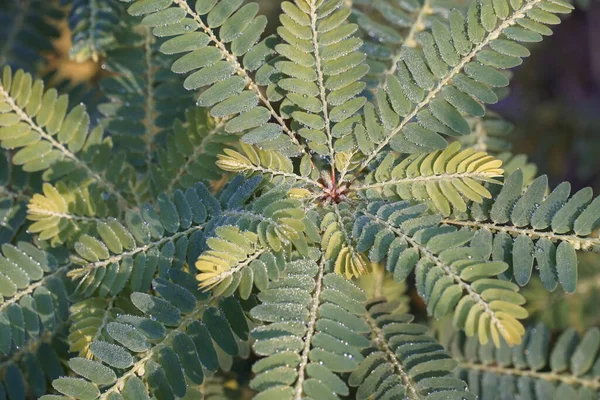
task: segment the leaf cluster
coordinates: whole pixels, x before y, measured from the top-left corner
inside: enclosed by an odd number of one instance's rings
[[[0,90],[0,400],[127,399],[225,398],[225,392],[254,392],[255,399],[393,399],[553,398],[554,394],[584,399],[598,397],[600,331],[592,326],[581,338],[570,328],[554,341],[548,329],[531,321],[539,312],[520,289],[577,292],[578,253],[599,251],[600,202],[588,187],[572,193],[569,182],[552,189],[525,156],[510,154],[510,124],[486,108],[506,95],[512,71],[572,8],[564,0],[473,0],[461,5],[441,1],[283,0],[275,34],[265,35],[268,22],[256,3],[239,0],[101,0],[66,2],[73,39],[70,56],[76,61],[101,61],[104,70],[88,106],[74,103],[63,88],[38,79],[38,57],[18,58],[22,35],[41,35],[49,21],[35,25],[34,0],[9,8],[17,16],[0,51],[3,68]],[[437,341],[427,326],[414,323],[410,305],[420,320],[450,320]],[[542,287],[529,284],[535,267]],[[47,49],[42,39],[31,45],[36,51]],[[581,283],[592,288],[595,274]]]

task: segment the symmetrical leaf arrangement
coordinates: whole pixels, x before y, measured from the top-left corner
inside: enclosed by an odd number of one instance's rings
[[[237,0],[115,0],[68,1],[74,61],[102,60],[105,72],[97,84],[103,99],[90,116],[84,104],[69,105],[69,96],[35,78],[54,25],[33,0],[2,8],[13,17],[1,32],[0,132],[0,399],[126,399],[224,398],[226,380],[236,376],[239,397],[253,392],[256,399],[374,399],[597,398],[600,393],[600,331],[594,327],[581,336],[571,328],[555,340],[543,325],[530,326],[521,287],[538,277],[547,291],[577,292],[577,252],[599,251],[600,202],[588,187],[574,192],[566,181],[553,189],[524,156],[507,153],[510,125],[485,108],[505,95],[512,69],[530,54],[530,44],[541,41],[572,7],[563,0],[475,0],[459,5],[431,0],[392,1],[298,0],[282,2],[278,29],[266,35],[267,20],[256,3]],[[434,338],[406,312],[405,288],[415,288],[433,321],[448,316],[457,333]],[[21,45],[29,37],[39,39],[28,48]]]

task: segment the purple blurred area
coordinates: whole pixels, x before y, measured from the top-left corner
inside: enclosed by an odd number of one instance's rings
[[[540,167],[540,173],[548,173],[553,186],[563,180],[569,180],[575,188],[592,185],[596,192],[600,191],[600,1],[593,0],[584,8],[579,7],[558,26],[554,28],[554,34],[538,45],[531,47],[532,56],[526,59],[523,65],[516,69],[511,84],[511,95],[493,107],[515,125],[514,152],[525,153]]]

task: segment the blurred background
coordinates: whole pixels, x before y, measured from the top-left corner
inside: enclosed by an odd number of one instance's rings
[[[577,188],[593,185],[596,193],[600,187],[600,12],[600,2],[593,0],[590,4],[581,5],[561,24],[554,29],[554,34],[532,49],[532,56],[526,60],[522,66],[516,69],[511,85],[511,94],[493,108],[515,125],[514,152],[529,154],[531,160],[538,165],[540,172],[549,174],[551,185],[567,179]]]

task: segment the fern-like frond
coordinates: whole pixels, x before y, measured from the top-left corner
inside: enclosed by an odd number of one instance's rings
[[[119,1],[115,0],[75,0],[71,3],[71,7],[68,18],[69,25],[72,35],[72,46],[69,53],[70,58],[77,62],[84,62],[90,59],[97,63],[100,58],[106,56],[109,51],[118,45],[116,35],[119,31],[124,29],[123,19],[124,15],[123,7]]]
[[[68,266],[59,264],[58,260],[48,252],[43,251],[28,242],[19,242],[16,246],[9,244],[1,244],[2,254],[0,258],[0,312],[4,312],[10,307],[20,308],[19,304],[31,303],[31,296],[40,293],[40,299],[50,293],[48,289],[55,291],[54,295],[61,303],[61,308],[66,300],[66,291],[60,277],[66,272]],[[10,350],[10,333],[5,338],[8,342],[3,341],[0,350],[6,355]],[[41,310],[48,311],[46,304]],[[17,341],[16,346],[21,346]],[[28,297],[27,301],[22,299]]]
[[[47,393],[47,380],[57,378],[63,371],[57,352],[62,353],[59,341],[53,342],[54,338],[64,333],[69,316],[69,306],[70,302],[64,280],[64,275],[67,265],[62,265],[51,255],[26,242],[19,242],[17,246],[3,243],[0,258],[0,394],[11,399],[23,400]]]
[[[560,19],[554,13],[569,13],[573,6],[560,0],[553,1],[539,0],[511,1],[501,0],[496,6],[487,0],[471,1],[466,18],[459,10],[453,10],[450,16],[450,30],[440,22],[434,22],[433,35],[427,32],[421,33],[418,38],[421,43],[421,50],[405,46],[401,49],[402,55],[395,76],[388,76],[387,87],[378,89],[376,96],[377,113],[366,108],[366,125],[384,126],[376,131],[369,129],[369,136],[376,145],[373,151],[369,151],[363,165],[363,169],[389,144],[393,150],[407,153],[431,151],[444,148],[447,142],[440,134],[451,136],[468,135],[471,131],[469,124],[462,115],[483,116],[485,112],[483,105],[497,102],[498,97],[492,88],[506,86],[509,80],[502,71],[521,64],[522,58],[529,55],[529,50],[518,42],[540,41],[543,36],[553,33],[546,25],[559,23]]]
[[[388,302],[383,298],[370,300],[367,306],[368,311],[364,317],[370,329],[371,347],[363,351],[367,355],[357,369],[350,374],[349,385],[358,387],[356,400],[366,400],[372,398],[398,398],[416,400],[473,400],[477,397],[468,390],[465,382],[450,375],[458,364],[434,338],[428,335],[426,327],[412,323],[413,316],[396,312],[397,304]]]
[[[227,2],[221,3],[205,0],[196,0],[194,9],[185,0],[160,1],[138,1],[129,7],[128,12],[133,15],[144,16],[141,23],[152,28],[155,35],[161,37],[173,37],[161,45],[161,51],[166,54],[183,54],[171,66],[173,72],[181,74],[192,73],[184,80],[184,87],[189,90],[205,89],[198,99],[197,104],[211,109],[212,117],[230,119],[225,128],[228,133],[244,133],[244,140],[248,143],[282,149],[295,153],[303,150],[293,132],[288,128],[284,119],[270,102],[279,100],[275,87],[269,79],[275,67],[265,63],[273,58],[276,39],[270,37],[260,40],[267,23],[266,16],[257,16],[258,8],[257,3]],[[260,87],[270,85],[268,95],[264,95]],[[256,71],[255,77],[250,76]]]
[[[267,324],[252,329],[251,336],[256,339],[252,349],[260,356],[266,357],[254,364],[253,369],[255,376],[250,384],[251,389],[261,392],[255,399],[279,398],[285,399],[320,398],[335,399],[350,394],[347,385],[337,374],[353,371],[363,359],[360,349],[368,346],[369,341],[362,335],[368,331],[368,325],[360,318],[366,311],[363,305],[365,294],[356,286],[335,273],[325,273],[325,261],[317,263],[308,259],[300,259],[287,264],[285,276],[258,295],[263,303],[253,308],[249,315]]]
[[[433,21],[443,21],[443,17],[447,15],[452,7],[460,7],[459,3],[430,0],[415,0],[400,2],[389,0],[356,0],[352,2],[354,8],[352,18],[359,26],[365,42],[361,50],[367,54],[370,66],[369,87],[376,87],[386,82],[387,76],[392,75],[396,72],[398,64],[402,59],[402,46],[413,47],[419,46],[418,37],[419,33],[431,27]]]
[[[99,105],[99,110],[105,117],[99,122],[114,138],[116,146],[127,151],[130,162],[143,171],[149,169],[156,160],[155,153],[163,146],[172,132],[174,122],[178,119],[184,119],[185,111],[190,105],[192,94],[182,87],[183,79],[175,74],[170,73],[170,66],[174,58],[159,52],[160,43],[152,34],[149,28],[137,25],[127,16],[128,29],[122,35],[124,44],[109,52],[107,60],[103,64],[106,70],[115,73],[99,81],[99,85],[104,95],[108,97],[109,102]]]
[[[249,201],[245,209],[232,203],[236,196],[244,196],[243,191],[239,191],[236,184],[243,181],[240,176],[238,180],[234,179],[230,185],[220,195],[228,201],[227,207],[233,211],[220,220],[219,225],[232,225],[244,230],[248,230],[257,234],[260,245],[271,249],[277,252],[284,250],[290,251],[292,247],[305,256],[308,252],[307,244],[309,240],[304,231],[311,222],[306,218],[302,203],[298,200],[288,198],[289,186],[282,185],[262,192],[259,196]],[[263,181],[260,177],[255,177],[245,182],[253,185]]]
[[[0,5],[3,11],[0,17],[0,66],[8,65],[15,69],[23,69],[29,72],[35,73],[37,68],[44,63],[44,54],[54,51],[52,40],[59,37],[59,31],[55,25],[56,21],[62,18],[63,14],[54,3],[43,0],[29,0],[19,1],[3,0]]]
[[[115,219],[99,224],[97,228],[98,236],[83,235],[73,247],[78,255],[73,260],[82,266],[72,270],[69,275],[78,280],[77,293],[89,297],[99,289],[99,296],[118,295],[128,283],[132,291],[147,290],[158,269],[159,276],[163,276],[172,263],[181,265],[187,261],[190,265],[199,252],[198,247],[203,240],[202,230],[206,227],[207,219],[220,214],[222,210],[218,202],[202,184],[185,191],[175,191],[173,196],[160,195],[157,202],[160,210],[160,214],[149,204],[143,206],[140,212],[130,211],[125,214],[125,225]]]
[[[482,183],[501,183],[495,178],[503,176],[502,161],[471,148],[460,151],[460,146],[459,142],[454,142],[445,149],[431,153],[415,154],[399,160],[392,154],[387,155],[382,162],[364,184],[359,185],[354,189],[362,191],[373,190],[385,198],[424,201],[431,202],[434,209],[445,215],[449,215],[453,209],[466,212],[468,201],[479,203],[492,197],[490,193]]]
[[[34,194],[28,204],[27,219],[34,221],[28,228],[29,233],[38,233],[41,240],[49,240],[51,245],[55,246],[75,240],[80,236],[96,228],[96,223],[107,222],[107,218],[118,216],[118,208],[114,201],[102,202],[102,191],[93,186],[78,186],[72,185],[68,186],[61,181],[54,186],[48,183],[44,183],[42,189],[43,193]]]
[[[5,148],[18,149],[11,161],[15,164],[21,165],[26,172],[44,171],[45,179],[57,179],[67,175],[72,179],[80,182],[90,179],[111,195],[118,199],[121,207],[125,208],[129,203],[115,182],[121,180],[126,182],[135,181],[134,177],[127,173],[125,160],[117,158],[108,163],[111,150],[110,139],[104,139],[102,129],[98,127],[89,132],[90,119],[83,105],[78,105],[67,113],[68,103],[68,95],[57,95],[56,89],[50,89],[44,92],[44,83],[39,80],[33,81],[32,75],[19,70],[14,75],[9,67],[5,67],[0,86],[0,141]]]
[[[205,110],[197,108],[186,112],[186,122],[175,121],[173,132],[169,135],[164,149],[158,149],[157,155],[158,165],[152,169],[152,180],[157,189],[161,191],[171,192],[177,188],[186,189],[201,181],[216,181],[222,177],[222,171],[216,168],[217,155],[222,154],[225,149],[234,145],[238,140],[237,135],[227,134],[224,130],[225,121],[217,121],[210,117]]]
[[[255,283],[260,290],[268,288],[269,271],[267,266],[264,262],[258,261],[261,256],[266,253],[267,249],[258,243],[258,235],[248,231],[240,231],[238,227],[228,226],[221,226],[215,229],[216,236],[207,239],[207,245],[210,250],[203,252],[195,263],[195,267],[198,272],[197,278],[202,289],[210,289],[215,288],[213,295],[240,288],[240,297],[247,300]],[[272,265],[278,267],[279,262]],[[277,260],[274,256],[271,260]],[[280,267],[274,270],[279,271]]]
[[[317,170],[310,168],[310,164],[301,166],[301,172],[296,174],[292,161],[282,153],[275,150],[262,150],[246,144],[242,142],[241,147],[243,154],[231,149],[224,149],[224,154],[218,154],[216,165],[222,169],[228,171],[242,173],[249,175],[254,175],[258,174],[262,176],[272,177],[274,184],[286,182],[294,183],[297,182],[303,183],[313,187],[324,187],[321,183],[315,180],[314,176]]]
[[[458,374],[467,381],[472,392],[481,398],[495,397],[499,392],[510,398],[549,399],[571,398],[576,399],[595,399],[600,393],[600,382],[595,371],[600,357],[600,329],[592,328],[581,336],[573,329],[566,329],[551,345],[551,334],[543,324],[539,324],[527,330],[523,344],[511,348],[503,343],[500,348],[484,346],[469,338],[465,340],[457,334],[450,344],[453,355],[458,361]]]
[[[392,272],[395,280],[404,280],[415,268],[417,291],[426,302],[428,313],[437,319],[454,311],[454,324],[471,336],[477,333],[481,342],[487,343],[490,338],[498,346],[502,337],[511,344],[520,343],[525,329],[518,320],[527,317],[527,311],[521,306],[525,300],[518,292],[518,285],[492,278],[508,269],[508,265],[503,262],[487,262],[489,255],[483,253],[479,246],[465,247],[474,237],[474,232],[467,230],[458,231],[452,227],[440,227],[441,216],[425,214],[427,206],[422,204],[412,206],[407,202],[372,202],[356,218],[352,232],[357,251],[368,252],[371,261],[378,262],[386,259],[386,269]]]
[[[325,260],[333,262],[335,272],[343,276],[347,279],[351,279],[369,273],[372,267],[371,263],[365,255],[356,249],[352,240],[352,226],[354,219],[353,210],[345,203],[331,205],[332,210],[328,212],[322,219],[320,227],[322,232],[321,241],[321,248],[323,252]]]
[[[361,40],[353,35],[358,25],[345,22],[352,11],[343,5],[343,0],[330,1],[318,0],[297,0],[293,3],[285,1],[281,5],[283,12],[279,18],[282,26],[278,28],[278,32],[285,42],[274,47],[282,58],[275,63],[275,69],[282,75],[278,82],[279,87],[286,97],[281,106],[284,113],[292,118],[292,129],[307,141],[309,148],[318,154],[335,159],[335,151],[347,150],[348,142],[342,138],[352,131],[353,125],[360,121],[358,114],[366,102],[366,98],[358,95],[365,89],[365,83],[360,80],[369,70],[364,53],[358,51],[362,44]],[[334,138],[340,138],[339,143],[334,144]]]
[[[513,277],[519,285],[523,286],[530,280],[534,265],[539,269],[540,277],[547,290],[554,290],[560,282],[565,291],[572,292],[576,290],[577,272],[577,263],[576,250],[595,251],[600,250],[600,239],[593,233],[600,225],[600,198],[593,198],[592,188],[584,188],[571,195],[571,185],[565,181],[549,193],[548,182],[546,175],[538,177],[525,189],[523,182],[523,175],[519,169],[510,176],[494,199],[478,204],[472,204],[467,215],[444,219],[444,223],[476,230],[488,231],[489,248],[493,248],[493,259],[507,262],[511,267],[506,276]]]
[[[287,189],[268,191],[251,200],[261,182],[260,177],[245,181],[240,178],[232,181],[220,194],[218,198],[213,196],[204,185],[199,184],[184,191],[176,190],[172,196],[161,194],[157,198],[158,212],[149,204],[142,206],[141,211],[128,211],[125,216],[125,226],[115,219],[97,225],[98,236],[83,235],[73,247],[78,255],[73,257],[74,262],[82,266],[68,273],[79,281],[76,292],[89,297],[98,289],[100,297],[119,294],[128,284],[132,291],[147,290],[155,274],[164,277],[170,267],[181,268],[186,262],[195,273],[194,265],[198,257],[205,249],[206,238],[211,237],[219,226],[231,225],[257,233],[260,245],[278,252],[293,245],[304,252],[307,247],[307,241],[304,235],[304,213],[298,201],[286,198]]]
[[[88,359],[76,357],[69,360],[69,367],[78,377],[62,377],[52,381],[54,389],[70,398],[83,399],[108,399],[120,394],[125,397],[148,398],[148,394],[158,400],[181,398],[187,394],[188,382],[198,386],[204,382],[204,370],[214,371],[220,366],[215,344],[223,351],[233,357],[239,353],[238,340],[247,340],[249,329],[242,308],[234,298],[221,299],[218,306],[209,306],[204,302],[198,288],[185,287],[166,279],[157,279],[152,283],[158,297],[138,292],[131,293],[130,300],[139,315],[121,314],[105,326],[104,340],[93,341],[89,346],[89,350],[94,359]]]

